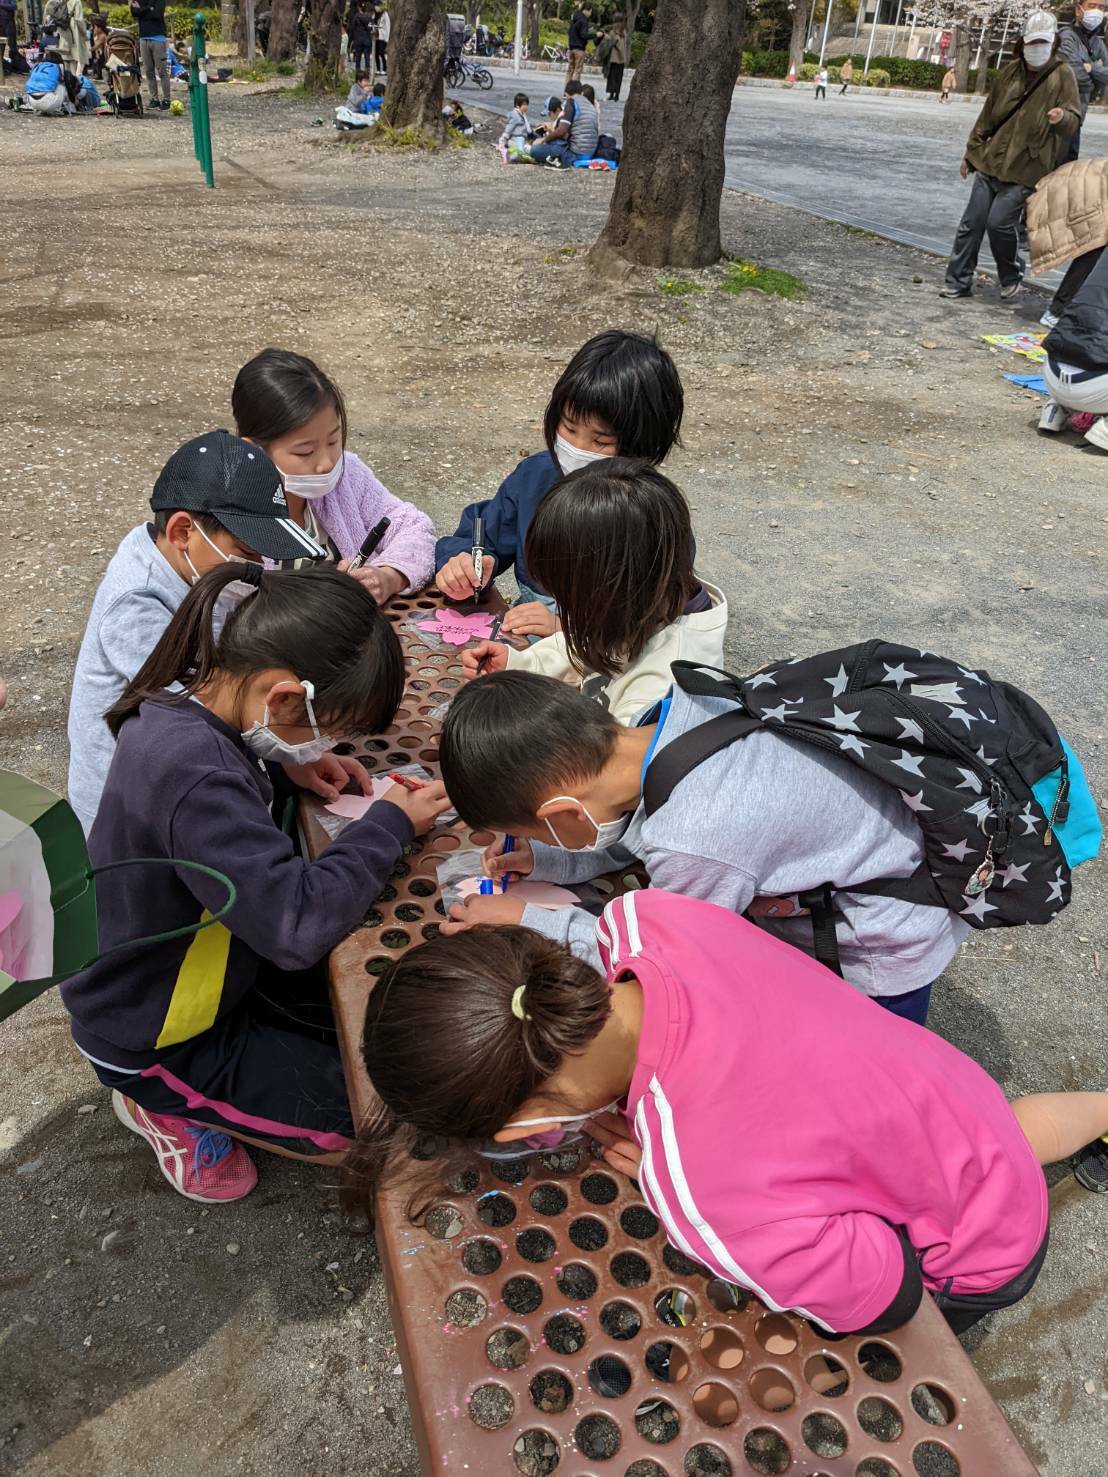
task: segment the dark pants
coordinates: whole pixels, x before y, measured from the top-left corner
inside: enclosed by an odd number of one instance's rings
[[[1019,224],[1031,189],[1018,184],[1005,183],[991,176],[974,173],[970,198],[958,227],[946,273],[946,285],[965,292],[971,291],[982,241],[987,231],[1002,288],[1012,286],[1022,279],[1024,266],[1019,249]]]
[[[932,1294],[935,1302],[953,1332],[957,1335],[964,1333],[988,1313],[1011,1306],[1022,1299],[1031,1290],[1042,1268],[1047,1251],[1049,1236],[1049,1226],[1041,1244],[1028,1266],[1000,1287],[989,1292],[974,1294],[953,1294],[945,1289]]]
[[[610,63],[607,70],[607,95],[610,100],[619,100],[621,88],[625,68],[623,64]]]
[[[1060,317],[1085,281],[1101,257],[1104,247],[1100,247],[1076,257],[1072,260],[1050,305],[1049,311]]]
[[[561,139],[552,142],[535,144],[531,150],[531,158],[538,163],[544,163],[549,159],[555,158],[561,160],[565,167],[571,167],[579,156],[571,151],[567,140]]]
[[[844,95],[847,93],[850,82],[844,82],[840,90],[840,95]]]
[[[0,10],[0,37],[7,42],[9,57],[14,61],[17,57],[16,11],[4,8]],[[0,44],[0,51],[2,51],[2,44]]]
[[[379,40],[376,44],[376,69],[380,72],[387,72],[387,47],[388,43]]]
[[[825,101],[827,94],[825,87],[817,84],[815,91],[815,98],[818,100],[821,94]]]
[[[370,47],[368,43],[359,43],[351,47],[350,51],[351,61],[355,71],[369,71],[370,63]]]
[[[892,997],[876,997],[876,1002],[892,1014],[926,1027],[930,999],[933,986],[930,984]]]

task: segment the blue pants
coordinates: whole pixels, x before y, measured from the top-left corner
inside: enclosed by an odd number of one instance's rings
[[[894,996],[875,997],[878,1004],[893,1014],[926,1027],[930,998],[933,986],[929,985]]]
[[[561,139],[550,143],[539,143],[534,145],[531,150],[531,158],[538,163],[543,163],[548,159],[559,158],[566,167],[573,166],[578,156],[571,151],[566,140]]]

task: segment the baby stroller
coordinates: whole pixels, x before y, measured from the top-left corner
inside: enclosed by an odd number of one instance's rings
[[[144,112],[140,81],[140,71],[138,43],[130,31],[114,29],[109,33],[107,47],[108,57],[106,65],[108,80],[106,99],[114,116],[124,115],[142,117]]]

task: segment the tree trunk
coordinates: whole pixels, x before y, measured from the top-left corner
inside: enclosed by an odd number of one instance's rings
[[[980,95],[984,95],[987,89],[989,53],[989,39],[987,33],[982,39],[982,43],[980,47],[980,60],[975,81],[974,93]]]
[[[539,35],[541,0],[525,0],[524,15],[524,33],[531,59],[536,59],[539,51]]]
[[[721,257],[720,204],[724,177],[724,132],[740,64],[746,0],[659,0],[651,42],[634,76],[624,116],[624,146],[606,226],[591,252],[597,266],[632,263],[649,266],[707,266]]]
[[[804,58],[805,45],[810,18],[812,0],[795,0],[792,15],[792,25],[789,52],[789,72],[798,73]]]
[[[299,11],[299,0],[272,0],[270,11],[270,29],[267,59],[273,63],[294,60],[296,53],[297,22]]]
[[[389,47],[387,89],[380,116],[381,123],[395,130],[414,128],[436,140],[442,140],[446,131],[443,118],[443,69],[446,47],[446,0],[393,0],[390,9],[392,23]]]
[[[310,54],[303,84],[307,90],[320,93],[338,90],[342,86],[341,54],[342,20],[345,12],[345,0],[315,0],[308,18],[310,41]]]
[[[967,92],[971,55],[970,35],[968,26],[960,24],[955,27],[954,38],[954,66],[956,81],[956,91],[963,94]]]

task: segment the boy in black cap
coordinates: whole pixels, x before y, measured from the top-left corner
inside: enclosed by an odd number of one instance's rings
[[[325,552],[288,514],[280,474],[262,449],[220,429],[191,440],[174,452],[160,473],[150,499],[155,522],[137,525],[121,542],[97,591],[77,660],[67,725],[70,747],[69,800],[87,835],[94,820],[115,746],[103,716],[148,657],[193,582],[222,561],[325,557]]]

